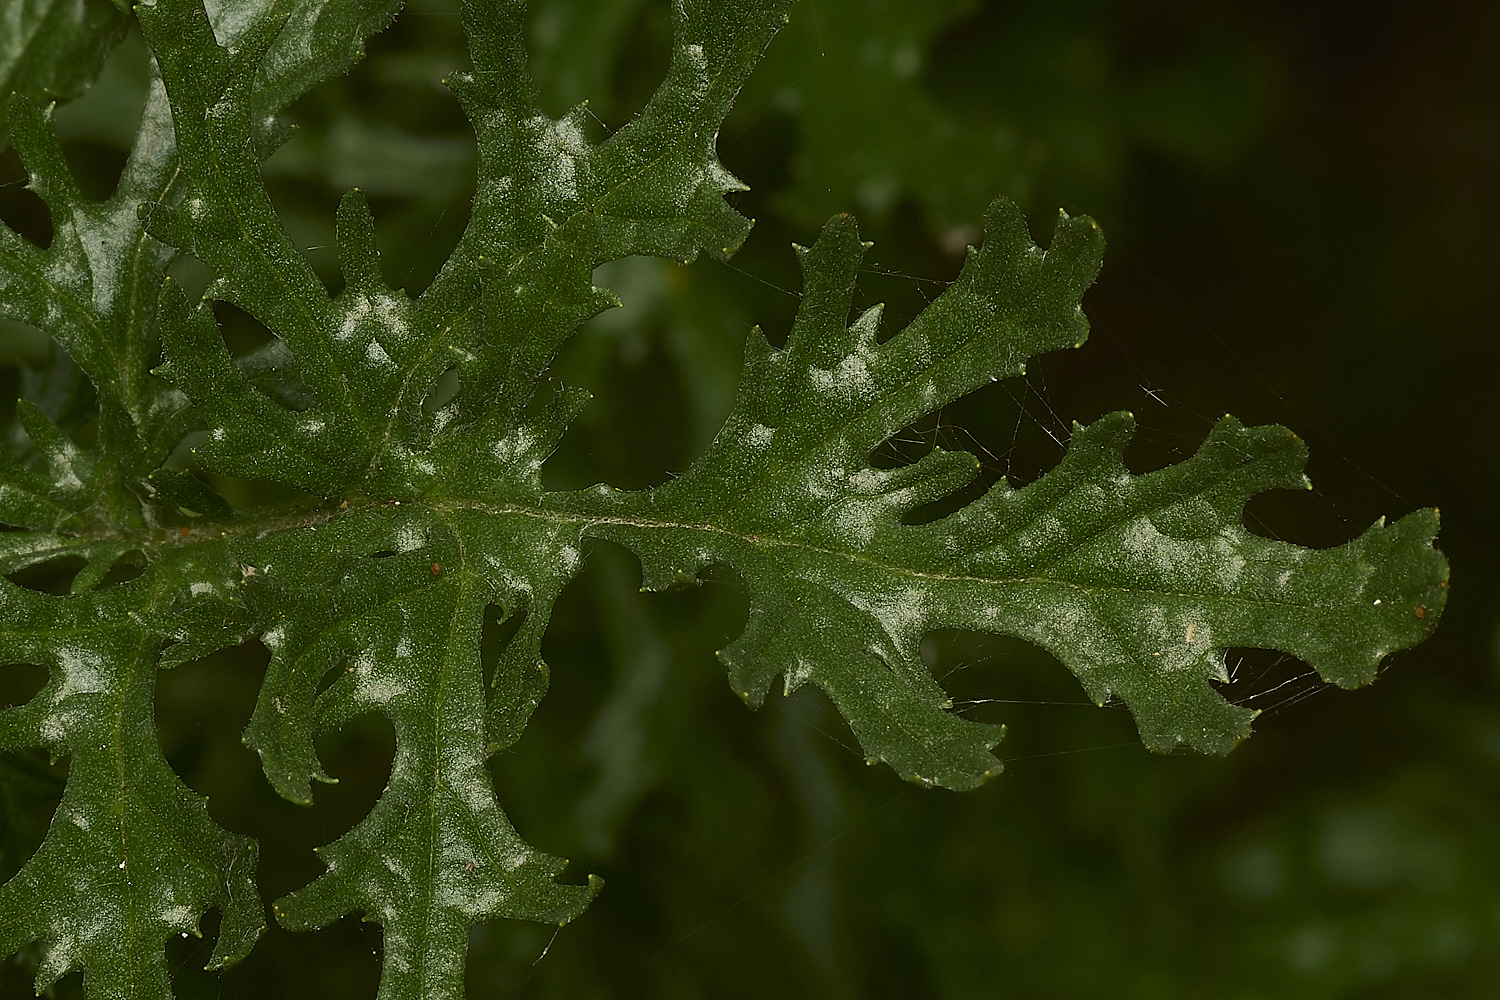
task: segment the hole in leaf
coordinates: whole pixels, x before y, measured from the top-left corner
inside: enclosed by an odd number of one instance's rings
[[[117,558],[100,582],[94,589],[99,590],[125,583],[138,578],[143,574],[148,566],[144,553],[140,550],[133,550],[123,554]]]
[[[958,629],[936,629],[924,636],[920,647],[923,660],[953,701],[952,713],[973,721],[1007,725],[1006,737],[994,751],[1003,760],[1021,757],[1038,757],[1139,741],[1134,723],[1125,706],[1107,702],[1101,712],[1066,667],[1047,651],[1020,638]]]
[[[480,653],[485,692],[487,697],[500,659],[524,624],[529,612],[523,608],[511,612],[497,604],[490,604],[485,609],[482,626]]]
[[[128,157],[127,150],[113,144],[89,139],[62,142],[63,153],[70,170],[84,197],[97,202],[107,200],[116,190]]]
[[[388,784],[395,752],[395,732],[390,720],[380,711],[371,710],[353,717],[336,730],[319,734],[314,738],[318,756],[326,773],[338,781],[334,784],[319,784],[315,787],[314,802],[311,808],[314,826],[325,837],[316,843],[328,843],[359,823],[370,812]]]
[[[435,380],[431,388],[423,399],[422,408],[425,413],[430,414],[435,413],[454,399],[460,393],[461,385],[457,367],[451,367]]]
[[[39,665],[26,663],[19,663],[0,666],[0,709],[15,707],[26,704],[45,686],[50,674],[48,669]]]
[[[133,146],[148,94],[149,82],[149,51],[138,29],[133,25],[124,38],[110,52],[96,82],[79,96],[55,108],[53,119],[69,168],[85,196],[94,200],[103,200],[115,193],[129,151]]]
[[[604,481],[629,491],[657,486],[688,467],[690,429],[682,415],[691,412],[678,371],[660,338],[651,331],[632,330],[625,335],[589,324],[561,347],[551,375],[566,385],[582,385],[596,394],[543,467],[543,479],[549,489],[579,489]],[[539,393],[534,405],[545,402],[545,393]]]
[[[238,360],[264,349],[273,342],[280,343],[279,338],[253,315],[230,302],[222,300],[211,300],[211,307],[221,335],[230,354]]]
[[[0,884],[12,878],[39,848],[62,799],[70,758],[64,757],[53,763],[45,750],[28,748],[14,753],[0,754]],[[16,668],[7,667],[0,671],[1,676]]]
[[[284,408],[298,412],[305,410],[317,401],[301,377],[301,362],[287,344],[251,314],[228,302],[216,299],[211,305],[226,347],[234,359],[235,365],[260,392]]]
[[[34,245],[42,249],[50,248],[54,233],[50,212],[44,201],[26,186],[28,175],[12,145],[0,152],[0,222]]]
[[[215,821],[232,830],[248,830],[256,825],[254,810],[269,798],[279,801],[263,777],[256,754],[244,745],[240,737],[254,709],[259,686],[271,653],[256,639],[156,673],[154,712],[159,745],[170,766],[192,790],[208,797]]]
[[[186,252],[176,256],[168,266],[167,274],[182,287],[184,293],[189,302],[198,302],[214,277],[214,273],[201,261]]]
[[[52,559],[26,567],[6,575],[11,582],[28,589],[53,596],[61,596],[69,593],[74,579],[87,564],[87,560],[79,556],[70,555]]]
[[[244,510],[260,506],[284,505],[290,510],[311,511],[323,505],[324,499],[285,484],[272,481],[231,476],[194,469],[211,489],[236,509]],[[206,436],[190,434],[189,439],[194,446],[201,445]]]
[[[386,549],[382,549],[371,554],[371,558],[380,559],[394,557],[397,553],[391,550]]]
[[[1225,662],[1230,681],[1211,681],[1214,687],[1233,704],[1262,712],[1264,716],[1290,707],[1331,686],[1310,667],[1299,659],[1277,651],[1254,648],[1232,647],[1225,651]]]
[[[345,658],[338,661],[328,670],[324,673],[316,685],[313,700],[315,706],[319,698],[342,677],[352,670],[349,659]]]
[[[205,969],[213,953],[222,920],[221,910],[213,906],[199,917],[198,928],[201,936],[180,933],[169,936],[165,942],[165,951],[174,997],[217,996],[222,989],[221,974]]]
[[[0,362],[19,361],[37,365],[45,362],[50,344],[50,338],[38,328],[25,323],[8,319],[0,319]],[[2,390],[7,398],[16,398],[8,387]]]

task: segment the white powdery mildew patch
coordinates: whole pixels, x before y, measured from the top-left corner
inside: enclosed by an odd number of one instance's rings
[[[357,680],[356,697],[362,702],[380,705],[386,704],[405,694],[408,688],[405,682],[399,678],[387,675],[382,671],[369,670],[362,672],[357,669],[355,675]]]
[[[54,711],[43,718],[39,724],[39,732],[42,739],[51,744],[57,744],[63,742],[66,737],[66,727],[71,718],[68,712]]]
[[[850,401],[859,399],[873,389],[873,379],[865,359],[851,352],[833,369],[809,368],[809,379],[811,387],[817,392]]]
[[[175,904],[166,907],[157,913],[157,917],[170,931],[183,931],[190,932],[196,929],[196,923],[195,916],[191,908],[185,905]]]
[[[843,491],[845,470],[840,467],[824,468],[820,466],[806,476],[804,480],[804,492],[817,499],[830,499],[839,495]]]
[[[219,43],[226,48],[233,48],[246,32],[261,16],[268,5],[266,0],[205,0],[204,7]]]
[[[746,445],[757,450],[766,448],[771,442],[777,429],[756,422],[744,435]]]
[[[458,408],[454,404],[442,408],[432,415],[432,432],[434,436],[439,435],[445,428],[458,414]]]
[[[514,432],[494,443],[491,450],[495,457],[502,462],[511,462],[531,449],[535,442],[529,431],[524,428],[517,428]]]
[[[378,368],[394,371],[397,367],[379,341],[372,339],[367,345],[365,351],[365,358]]]
[[[798,655],[791,667],[784,671],[784,693],[789,696],[809,680],[812,670],[812,664]]]
[[[1225,527],[1211,543],[1211,547],[1223,566],[1221,581],[1226,588],[1234,586],[1242,574],[1246,565],[1246,560],[1240,552],[1239,543],[1232,528]]]
[[[711,160],[707,167],[706,178],[717,191],[730,192],[747,191],[751,188],[725,168],[716,160]]]
[[[701,100],[709,88],[706,54],[702,46],[695,43],[687,46],[683,51],[685,66],[692,80],[691,91],[693,101]]]
[[[419,524],[409,522],[401,525],[397,529],[392,544],[398,553],[406,553],[422,547],[427,543],[426,533]]]
[[[858,470],[847,478],[848,485],[863,496],[874,496],[880,493],[886,481],[890,478],[890,474],[870,467],[866,467]]]
[[[1026,526],[1024,530],[1015,537],[1014,544],[1022,556],[1034,556],[1062,538],[1066,532],[1058,517],[1049,514],[1039,518]]]
[[[58,664],[64,675],[54,698],[59,702],[74,694],[97,693],[107,689],[104,675],[106,663],[101,655],[92,650],[64,647],[58,651]]]
[[[91,218],[76,231],[91,273],[92,299],[96,310],[102,314],[107,313],[120,291],[119,263],[126,258],[125,247],[136,231],[137,207],[127,199],[123,199],[113,213],[105,217],[102,224]]]
[[[78,964],[77,956],[79,941],[71,932],[70,928],[54,923],[51,928],[52,932],[49,945],[45,949],[37,974],[40,981],[56,980]]]
[[[1141,516],[1130,521],[1123,527],[1120,540],[1125,552],[1151,567],[1162,577],[1176,577],[1183,580],[1201,579],[1209,567],[1203,544],[1171,538],[1160,533],[1147,517]]]
[[[918,640],[931,612],[930,599],[926,592],[916,587],[906,587],[898,593],[881,593],[865,596],[858,595],[848,598],[851,604],[876,618],[899,649],[913,644]]]
[[[531,119],[530,124],[534,135],[538,180],[549,195],[556,200],[572,200],[578,197],[577,175],[579,159],[588,154],[588,144],[580,125],[569,117],[554,121],[539,113]]]
[[[1212,627],[1197,615],[1191,612],[1174,616],[1168,643],[1158,659],[1163,669],[1175,672],[1190,670],[1205,662],[1208,653],[1214,649],[1215,643]],[[1227,681],[1228,677],[1222,661],[1214,665],[1218,679]]]
[[[351,296],[348,302],[344,317],[334,335],[336,340],[340,342],[348,342],[354,339],[357,335],[361,326],[372,311],[372,305],[368,296],[362,293],[358,293]]]
[[[830,513],[829,522],[835,534],[859,547],[866,547],[872,542],[878,527],[878,522],[883,509],[869,500],[860,501],[850,500],[838,505]]]
[[[494,811],[497,806],[487,775],[482,769],[474,767],[468,761],[456,762],[447,770],[447,781],[467,808],[477,817]]]

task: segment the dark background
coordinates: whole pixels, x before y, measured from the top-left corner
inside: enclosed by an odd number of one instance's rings
[[[1019,642],[965,633],[932,635],[923,652],[972,717],[1007,722],[1007,773],[972,794],[920,790],[863,763],[851,734],[813,690],[746,712],[711,654],[739,632],[747,600],[729,571],[690,593],[640,596],[634,560],[602,543],[558,607],[546,649],[554,684],[522,742],[493,764],[501,801],[525,839],[608,882],[591,909],[565,929],[499,922],[474,929],[468,985],[476,997],[1493,997],[1500,989],[1500,703],[1496,697],[1495,391],[1500,202],[1500,7],[1486,3],[801,0],[721,133],[721,159],[753,188],[734,201],[758,225],[732,262],[621,261],[595,277],[626,300],[570,342],[553,373],[597,396],[547,470],[552,486],[649,486],[686,467],[730,407],[746,330],[784,337],[800,286],[789,242],[810,243],[828,214],[852,210],[874,243],[855,305],[884,301],[893,331],[952,279],[990,197],[1016,197],[1045,243],[1058,207],[1095,217],[1111,242],[1102,277],[1084,301],[1094,332],[1084,349],[1037,360],[1028,375],[954,404],[882,449],[882,462],[912,461],[935,443],[979,453],[988,477],[1028,482],[1056,463],[1073,421],[1130,408],[1141,424],[1127,460],[1139,472],[1189,455],[1220,414],[1290,426],[1310,443],[1313,493],[1259,496],[1246,513],[1251,530],[1305,544],[1338,545],[1380,518],[1440,506],[1453,597],[1434,639],[1390,659],[1378,685],[1352,693],[1326,687],[1289,657],[1232,649],[1226,697],[1264,709],[1253,738],[1227,759],[1153,756],[1140,748],[1127,712],[1095,709],[1057,662]],[[350,185],[372,195],[388,279],[420,292],[464,226],[473,173],[472,133],[439,78],[467,64],[452,4],[413,3],[348,77],[317,88],[287,113],[301,131],[265,165],[277,208],[331,284],[333,205]],[[384,786],[392,750],[390,725],[372,715],[319,742],[334,785],[308,810],[277,800],[239,740],[267,654],[257,646],[162,674],[158,710],[167,755],[224,826],[260,838],[265,899],[296,889],[322,869],[310,849],[352,827]],[[654,0],[548,0],[531,6],[532,65],[551,115],[587,97],[601,136],[640,108],[667,63],[668,4]],[[351,917],[314,936],[269,930],[250,958],[221,977],[199,971],[212,946],[208,935],[168,946],[182,997],[372,997],[378,976],[379,928]],[[57,112],[70,160],[92,194],[107,195],[125,155],[145,74],[144,47],[132,32],[90,94]],[[0,187],[0,218],[28,233],[48,224],[17,183]],[[266,333],[226,307],[220,317],[231,348],[246,350]],[[26,330],[0,333],[18,363],[41,356]],[[31,994],[23,961],[0,974],[5,996]],[[46,796],[46,762],[10,760]],[[177,268],[188,283],[207,279],[190,259]],[[0,184],[21,176],[7,151]]]

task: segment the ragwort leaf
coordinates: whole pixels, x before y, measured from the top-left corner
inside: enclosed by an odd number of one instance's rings
[[[37,663],[52,672],[48,684],[26,704],[0,712],[0,749],[42,746],[72,760],[63,798],[41,848],[0,891],[0,950],[8,954],[29,941],[41,942],[38,993],[74,968],[84,968],[86,987],[93,996],[170,997],[171,991],[163,945],[168,936],[198,932],[198,917],[211,906],[224,915],[210,967],[225,965],[247,954],[264,925],[254,878],[257,848],[249,838],[225,832],[211,821],[204,800],[185,787],[172,771],[157,745],[153,706],[158,642],[150,629],[136,621],[133,610],[164,599],[159,575],[154,582],[61,601],[0,582],[0,608],[10,623],[0,635],[0,661]]]
[[[952,515],[921,525],[902,518],[974,480],[974,456],[937,450],[907,468],[875,469],[870,452],[917,418],[1088,334],[1078,302],[1097,270],[1104,242],[1091,220],[1063,218],[1044,253],[1011,203],[997,201],[959,279],[901,333],[881,343],[878,307],[848,322],[863,246],[850,217],[836,217],[802,259],[808,289],[784,349],[752,332],[737,402],[721,434],[684,475],[654,490],[545,492],[539,469],[588,397],[541,384],[562,340],[615,298],[591,282],[596,265],[634,253],[682,259],[733,252],[750,226],[723,199],[740,186],[715,155],[718,129],[740,85],[785,15],[789,0],[678,0],[668,78],[635,121],[596,142],[582,106],[555,121],[540,111],[525,65],[519,2],[470,0],[463,9],[474,69],[449,79],[478,136],[477,197],[468,229],[432,285],[415,298],[384,280],[370,208],[355,190],[336,211],[342,290],[330,295],[276,215],[257,165],[282,136],[273,115],[314,80],[346,67],[394,4],[284,0],[236,4],[157,0],[136,10],[160,69],[120,191],[100,205],[80,197],[43,109],[24,96],[9,104],[16,147],[58,230],[47,251],[0,231],[0,307],[52,334],[97,386],[97,447],[25,401],[17,409],[32,454],[0,468],[1,569],[12,575],[69,556],[84,564],[64,598],[0,582],[0,659],[46,666],[52,678],[27,704],[0,712],[0,749],[36,746],[72,756],[72,770],[42,848],[0,892],[0,946],[41,943],[39,986],[81,966],[92,995],[169,995],[162,941],[217,906],[224,914],[215,963],[245,955],[262,927],[251,842],[218,829],[159,754],[150,706],[155,672],[256,635],[272,655],[245,737],[280,795],[304,804],[325,774],[313,738],[371,710],[391,719],[397,744],[389,783],[366,818],[319,852],[327,871],[274,904],[284,926],[305,930],[357,912],[385,928],[380,997],[460,996],[470,926],[497,917],[568,922],[600,888],[558,882],[565,863],[522,842],[496,801],[488,759],[517,740],[549,682],[540,647],[554,601],[581,567],[587,537],[615,539],[640,554],[649,590],[692,582],[711,563],[733,565],[751,592],[747,629],[722,655],[741,697],[759,704],[777,678],[826,690],[874,759],[921,783],[967,788],[996,773],[999,729],[959,718],[917,653],[924,632],[947,626],[1021,635],[1057,653],[1098,702],[1116,694],[1132,707],[1148,745],[1224,751],[1247,732],[1251,714],[1214,693],[1227,645],[1264,645],[1300,656],[1340,685],[1368,682],[1386,653],[1421,640],[1442,610],[1446,572],[1425,510],[1324,553],[1257,537],[1240,523],[1246,498],[1266,488],[1303,486],[1301,444],[1287,431],[1222,421],[1193,459],[1138,477],[1120,461],[1132,421],[1121,413],[1077,429],[1063,463],[1024,490],[1002,483]],[[209,472],[281,483],[314,495],[309,504],[242,510],[169,458],[192,428],[207,437],[196,455]],[[212,301],[230,302],[263,323],[275,339],[251,357],[233,358],[212,313]],[[489,606],[521,619],[486,687],[478,644]],[[173,249],[196,256],[218,276],[199,303],[163,277]],[[114,586],[111,569],[137,552],[145,565],[138,578]],[[458,384],[449,401],[426,405],[445,374]]]
[[[1017,209],[1003,200],[990,209],[985,247],[971,255],[958,280],[897,336],[877,344],[878,306],[847,324],[862,247],[849,217],[835,218],[802,257],[807,286],[796,324],[781,351],[752,333],[739,398],[719,438],[691,469],[658,489],[634,494],[578,494],[563,503],[569,510],[608,510],[590,530],[635,549],[652,589],[693,581],[701,568],[720,561],[734,566],[749,586],[752,612],[744,635],[723,652],[735,691],[757,705],[780,674],[788,692],[809,681],[824,689],[845,715],[869,756],[922,783],[967,789],[1000,771],[990,752],[1002,730],[960,718],[919,657],[918,642],[932,628],[960,628],[1021,636],[1049,649],[1074,671],[1096,703],[1118,695],[1132,710],[1147,746],[1225,752],[1248,733],[1253,711],[1227,703],[1208,682],[1225,679],[1224,649],[1257,645],[1301,656],[1326,679],[1348,687],[1370,681],[1386,653],[1420,642],[1445,600],[1446,562],[1431,546],[1436,512],[1423,510],[1324,553],[1252,535],[1241,524],[1244,501],[1264,489],[1305,487],[1302,444],[1283,427],[1246,428],[1226,417],[1193,459],[1155,473],[1133,477],[1120,460],[1134,421],[1117,413],[1076,431],[1064,463],[1023,490],[1003,482],[956,513],[929,524],[903,525],[903,516],[970,483],[980,468],[972,455],[935,450],[914,465],[888,470],[871,466],[870,453],[899,429],[985,382],[1018,374],[1035,353],[1081,343],[1088,331],[1077,301],[1097,270],[1103,243],[1092,221],[1063,218],[1046,253],[1033,246]]]

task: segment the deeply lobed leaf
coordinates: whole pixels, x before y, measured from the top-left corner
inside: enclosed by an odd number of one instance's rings
[[[51,407],[18,404],[26,449],[0,466],[0,570],[10,576],[67,557],[83,564],[63,597],[0,582],[0,660],[45,666],[51,679],[27,704],[0,712],[0,750],[37,746],[72,758],[64,797],[41,848],[0,891],[0,945],[41,944],[40,987],[79,967],[93,996],[168,996],[162,942],[215,906],[225,914],[214,963],[243,957],[262,928],[251,841],[219,829],[159,753],[151,711],[155,672],[256,636],[272,655],[246,737],[280,795],[304,804],[325,775],[313,738],[371,710],[390,718],[397,740],[389,784],[364,820],[319,852],[327,871],[274,905],[284,926],[307,930],[355,912],[384,925],[381,997],[460,996],[469,927],[499,917],[568,922],[600,888],[557,881],[565,863],[524,843],[498,805],[486,762],[519,738],[549,679],[540,648],[554,601],[581,567],[587,538],[615,539],[639,554],[648,590],[694,582],[707,565],[729,564],[747,584],[752,608],[745,632],[722,653],[734,691],[758,705],[776,680],[826,690],[874,759],[919,782],[966,789],[997,773],[999,729],[960,718],[917,652],[924,633],[947,626],[1020,635],[1056,653],[1098,702],[1117,695],[1132,708],[1148,746],[1223,751],[1247,734],[1252,714],[1216,694],[1226,646],[1266,646],[1296,655],[1342,686],[1369,682],[1386,653],[1416,643],[1437,623],[1447,566],[1431,545],[1437,516],[1424,510],[1322,553],[1252,535],[1241,524],[1245,500],[1264,489],[1304,486],[1302,444],[1287,431],[1222,421],[1194,458],[1140,477],[1124,469],[1128,413],[1077,428],[1062,464],[1022,490],[1003,483],[944,519],[908,525],[912,512],[973,482],[978,460],[938,449],[907,468],[876,469],[870,453],[903,427],[986,383],[1024,372],[1027,359],[1086,339],[1080,299],[1098,270],[1104,242],[1091,220],[1062,218],[1050,249],[1037,248],[1013,204],[997,200],[958,280],[905,329],[882,341],[879,306],[848,319],[864,245],[851,218],[835,217],[801,258],[807,290],[784,348],[752,331],[736,405],[712,446],[681,476],[654,490],[547,493],[539,470],[588,396],[541,385],[561,342],[616,298],[592,283],[596,265],[636,253],[679,259],[734,252],[750,227],[723,199],[743,186],[717,161],[716,133],[739,87],[787,11],[788,0],[682,0],[672,6],[675,40],[666,80],[635,121],[597,142],[582,106],[556,120],[542,113],[526,71],[519,2],[469,0],[463,15],[474,67],[448,79],[477,133],[479,156],[475,212],[451,258],[420,296],[389,287],[380,269],[373,216],[359,191],[344,196],[335,219],[343,289],[331,295],[279,220],[257,166],[283,136],[274,114],[319,79],[346,68],[396,8],[389,0],[260,0],[245,5],[158,0],[137,10],[159,68],[119,192],[100,205],[82,198],[32,92],[11,99],[10,132],[58,233],[46,251],[0,229],[0,311],[49,332],[96,386],[96,443]],[[312,498],[293,506],[240,509],[198,472],[294,486]],[[255,355],[233,357],[217,327],[212,302],[233,302],[274,335]],[[478,641],[489,606],[520,620],[487,686]],[[174,251],[195,256],[217,276],[198,303],[164,276]],[[204,434],[192,469],[171,458],[192,431]],[[106,586],[129,563],[140,576]],[[457,391],[433,403],[445,376]]]

